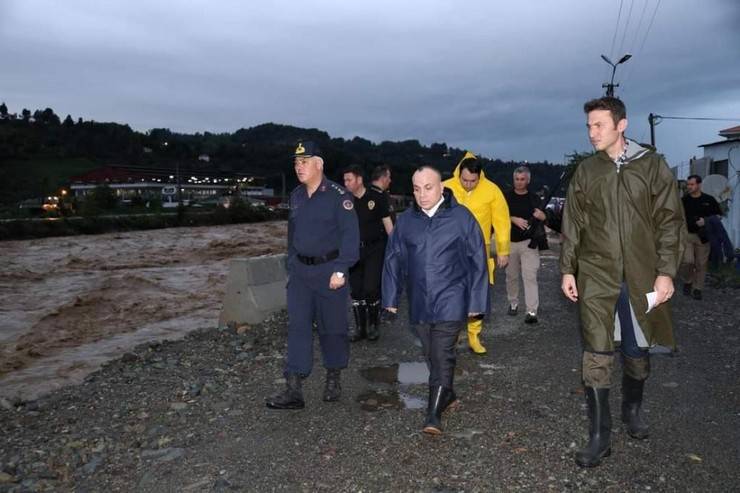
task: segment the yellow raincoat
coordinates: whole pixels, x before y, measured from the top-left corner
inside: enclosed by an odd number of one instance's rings
[[[490,247],[492,228],[495,232],[496,246],[497,255],[510,255],[510,234],[511,224],[507,202],[499,187],[494,183],[486,178],[481,168],[480,179],[475,188],[469,192],[465,190],[460,182],[460,168],[463,162],[470,159],[477,159],[473,153],[467,151],[453,172],[453,177],[443,182],[444,186],[450,189],[458,203],[469,209],[476,219],[482,231],[485,243],[490,285],[494,283],[495,260],[490,257]]]

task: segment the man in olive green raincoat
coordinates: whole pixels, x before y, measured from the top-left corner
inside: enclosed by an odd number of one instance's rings
[[[649,374],[649,348],[655,344],[674,348],[671,319],[667,304],[674,291],[673,281],[682,257],[686,236],[686,229],[676,181],[662,156],[653,149],[623,137],[627,123],[625,106],[618,98],[604,97],[584,104],[590,141],[597,153],[579,164],[570,181],[565,206],[562,232],[564,236],[560,260],[563,293],[571,300],[579,303],[584,350],[583,357],[583,378],[590,422],[589,444],[576,454],[576,462],[583,467],[596,466],[610,451],[611,420],[608,399],[615,349],[619,349],[623,356],[622,417],[630,436],[640,439],[648,437],[648,430],[640,414],[644,384]]]

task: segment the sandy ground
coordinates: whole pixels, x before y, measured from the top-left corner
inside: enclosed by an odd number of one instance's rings
[[[78,382],[100,365],[142,342],[159,339],[177,339],[194,329],[214,326],[217,322],[223,296],[229,261],[234,258],[284,252],[287,222],[280,222],[171,229],[7,242],[0,243],[0,396],[29,399],[66,384]]]

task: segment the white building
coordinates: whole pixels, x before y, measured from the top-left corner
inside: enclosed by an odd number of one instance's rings
[[[691,164],[691,173],[704,177],[708,175],[721,175],[727,178],[728,211],[723,223],[733,244],[737,249],[740,245],[740,125],[719,131],[719,135],[725,139],[698,146],[704,148],[704,156],[700,159],[693,160]]]

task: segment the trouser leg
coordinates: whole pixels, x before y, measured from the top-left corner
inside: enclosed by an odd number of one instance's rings
[[[456,357],[455,344],[462,325],[462,322],[442,322],[444,323],[433,324],[430,329],[430,356],[431,364],[429,385],[434,387],[439,386],[450,389],[453,388],[454,371],[456,362]]]
[[[706,276],[710,251],[710,243],[703,243],[699,242],[699,244],[695,244],[695,274],[694,289],[703,290]]]
[[[539,302],[537,279],[538,270],[540,266],[540,259],[539,250],[526,247],[521,253],[521,266],[524,288],[525,303],[527,312],[537,313]]]
[[[342,369],[347,367],[349,359],[348,314],[349,291],[346,286],[336,290],[322,290],[321,295],[317,296],[318,302],[318,325],[319,339],[321,347],[323,364],[328,369]]]
[[[693,235],[689,234],[687,239],[680,269],[680,276],[684,284],[692,285],[694,281],[695,271],[695,254],[694,245],[692,237]]]
[[[506,286],[507,298],[510,305],[518,305],[519,293],[519,284],[521,269],[520,247],[522,242],[512,242],[510,252],[509,261],[506,268]]]
[[[305,281],[298,275],[292,275],[288,282],[287,293],[288,325],[287,355],[284,372],[286,376],[290,374],[297,374],[305,377],[311,373],[313,360],[313,322],[315,318],[315,293]]]

